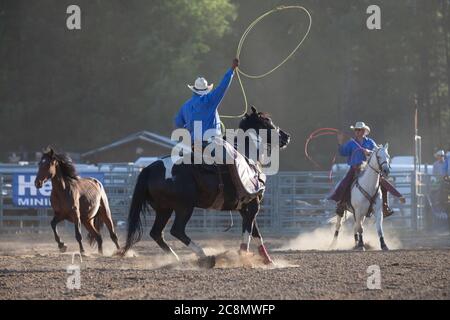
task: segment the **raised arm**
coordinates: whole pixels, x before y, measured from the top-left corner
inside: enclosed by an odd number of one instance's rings
[[[207,99],[210,101],[211,105],[217,108],[224,96],[231,83],[233,77],[234,71],[239,64],[239,63],[238,59],[234,59],[233,62],[232,67],[227,71],[219,85],[211,92],[207,95]]]

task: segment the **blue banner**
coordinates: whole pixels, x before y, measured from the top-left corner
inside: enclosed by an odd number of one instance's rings
[[[36,173],[16,173],[13,177],[13,201],[14,205],[19,207],[40,208],[46,208],[51,207],[50,196],[52,188],[51,182],[50,180],[45,183],[41,189],[37,189],[34,184],[36,176]],[[104,182],[104,173],[92,172],[87,173],[80,173],[80,177],[91,177],[97,179],[103,184]]]

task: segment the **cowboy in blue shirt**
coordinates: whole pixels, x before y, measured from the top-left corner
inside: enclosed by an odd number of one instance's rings
[[[432,173],[434,176],[443,177],[447,175],[448,167],[447,169],[448,164],[448,160],[446,159],[444,150],[440,150],[434,154],[436,160],[433,165],[433,169]]]
[[[363,122],[357,122],[355,125],[350,127],[355,132],[355,137],[344,144],[344,136],[342,133],[338,133],[339,155],[347,157],[347,162],[350,168],[346,175],[339,184],[330,198],[338,203],[336,213],[342,216],[346,207],[346,203],[348,203],[350,199],[351,184],[361,169],[361,164],[366,161],[366,157],[370,155],[370,151],[376,147],[375,141],[366,136],[370,133],[370,128]],[[387,194],[388,191],[397,197],[401,197],[402,203],[404,199],[400,193],[386,180],[382,178],[380,182],[383,202],[383,212],[385,217],[389,216],[393,214],[393,210],[389,208]]]
[[[226,73],[218,87],[213,90],[213,84],[209,85],[205,78],[200,77],[196,79],[194,86],[188,85],[189,88],[193,91],[193,95],[181,108],[175,118],[175,124],[177,128],[185,128],[190,132],[192,141],[197,140],[201,141],[206,130],[214,128],[216,136],[221,136],[221,122],[217,109],[231,83],[233,77],[234,71],[239,64],[238,59],[234,59],[232,66]],[[195,136],[194,129],[194,121],[200,121],[202,125],[202,131],[200,137]]]

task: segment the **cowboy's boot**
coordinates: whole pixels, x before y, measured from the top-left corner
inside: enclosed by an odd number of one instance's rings
[[[383,211],[383,217],[386,218],[390,216],[394,213],[394,209],[393,211],[388,205],[388,201],[387,190],[386,190],[383,188],[381,188],[382,193]]]

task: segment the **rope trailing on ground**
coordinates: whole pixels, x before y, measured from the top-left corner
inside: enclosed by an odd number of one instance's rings
[[[288,56],[285,58],[277,65],[268,71],[262,74],[258,75],[252,75],[247,73],[243,71],[238,67],[236,70],[237,77],[242,91],[245,106],[244,113],[237,115],[222,115],[221,118],[241,118],[247,113],[248,109],[248,102],[245,90],[242,81],[241,76],[251,79],[260,79],[265,77],[269,75],[275,71],[288,61],[299,49],[302,45],[305,40],[308,36],[312,25],[312,18],[308,10],[301,6],[280,6],[267,12],[260,16],[250,24],[243,34],[240,40],[238,45],[236,57],[239,59],[243,46],[248,35],[253,28],[262,20],[273,13],[285,10],[292,10],[290,9],[300,10],[306,13],[309,19],[309,25],[307,30],[305,34],[301,40]]]

